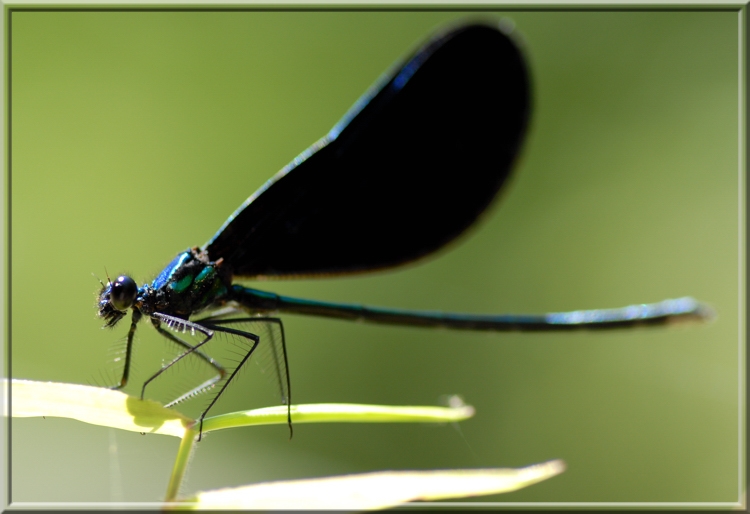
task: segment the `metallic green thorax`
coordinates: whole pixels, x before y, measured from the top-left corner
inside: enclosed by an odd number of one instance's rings
[[[187,319],[192,315],[209,307],[224,303],[230,276],[222,271],[222,260],[211,262],[207,255],[195,247],[179,254],[159,275],[150,285],[145,285],[140,288],[136,306],[144,314],[148,315],[154,312],[158,312]]]

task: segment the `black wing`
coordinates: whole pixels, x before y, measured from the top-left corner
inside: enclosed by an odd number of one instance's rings
[[[427,255],[460,235],[487,208],[508,177],[525,132],[530,110],[529,78],[523,56],[510,37],[498,27],[471,23],[437,35],[372,87],[330,133],[288,165],[240,207],[205,246],[212,261],[222,257],[235,275],[250,277],[303,276],[356,272],[395,266]]]

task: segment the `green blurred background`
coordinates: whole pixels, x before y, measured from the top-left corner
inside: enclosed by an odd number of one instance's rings
[[[294,403],[341,402],[433,405],[445,394],[459,394],[477,409],[476,417],[459,425],[298,425],[291,443],[285,426],[240,429],[212,434],[199,444],[184,492],[276,479],[322,476],[375,470],[521,466],[554,458],[565,459],[569,468],[563,476],[515,493],[478,500],[525,502],[734,502],[738,493],[739,274],[738,113],[738,18],[732,12],[512,12],[481,15],[512,20],[524,41],[534,79],[534,112],[531,131],[511,185],[480,226],[458,244],[421,265],[360,277],[258,284],[281,294],[384,306],[481,313],[538,312],[611,307],[689,295],[711,304],[720,315],[713,324],[604,333],[546,334],[491,334],[376,326],[285,316]],[[12,98],[12,374],[16,378],[95,384],[118,373],[111,348],[121,345],[128,326],[102,331],[94,310],[95,277],[128,272],[140,283],[151,280],[179,251],[205,242],[241,202],[285,164],[327,132],[380,74],[440,25],[466,16],[455,12],[15,12],[11,14]],[[14,501],[158,501],[163,497],[178,440],[127,433],[67,420],[33,418],[12,421],[12,492]],[[147,373],[157,370],[164,344],[146,322],[138,332],[133,393]],[[251,406],[252,389],[238,383],[218,407],[222,412]]]

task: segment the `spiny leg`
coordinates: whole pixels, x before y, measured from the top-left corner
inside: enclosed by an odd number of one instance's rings
[[[282,356],[277,355],[277,349],[275,345],[271,343],[271,348],[274,364],[276,367],[276,377],[279,382],[278,386],[281,391],[285,391],[282,382],[281,371],[278,368],[280,356],[283,360],[284,366],[284,379],[286,382],[286,395],[282,395],[282,401],[287,404],[288,410],[288,425],[290,429],[290,438],[292,434],[291,415],[291,395],[290,378],[288,370],[288,360],[286,351],[284,330],[281,320],[277,318],[261,318],[265,321],[277,324],[281,333],[282,351]]]
[[[152,314],[152,320],[159,333],[187,349],[186,351],[179,355],[144,382],[140,399],[144,399],[146,386],[168,369],[188,355],[192,354],[196,354],[215,368],[217,375],[166,405],[168,407],[172,406],[189,397],[197,394],[209,388],[224,377],[226,373],[225,369],[214,360],[201,352],[199,348],[209,342],[213,337],[213,331],[196,323],[159,313]],[[194,346],[180,339],[162,328],[157,322],[164,321],[170,328],[181,327],[183,332],[189,328],[193,334],[197,331],[206,336],[204,340]]]
[[[188,352],[192,352],[215,369],[222,379],[226,374],[226,370],[220,363],[200,350],[196,349],[196,347],[184,341],[162,327],[158,319],[152,318],[152,323],[158,332],[163,336],[173,342],[185,348]],[[200,325],[200,322],[195,322],[196,325]]]
[[[287,404],[287,412],[288,424],[291,438],[293,434],[291,415],[291,391],[288,361],[283,324],[281,318],[267,317],[256,317],[225,319],[216,319],[209,317],[198,321],[205,325],[220,331],[224,330],[216,325],[247,322],[264,322],[274,324],[278,326],[281,337],[281,357],[277,353],[277,349],[273,342],[270,342],[273,362],[276,367],[276,377],[279,382],[278,387],[282,394],[282,403]],[[283,372],[279,368],[279,362],[283,362],[284,367]],[[247,361],[247,356],[242,362]],[[241,334],[249,334],[246,331]],[[253,352],[252,348],[249,353]]]
[[[214,326],[207,324],[206,326],[215,331],[222,332],[235,335],[249,339],[253,341],[253,345],[225,382],[206,408],[199,417],[200,424],[198,442],[202,439],[202,427],[203,421],[207,413],[213,406],[226,389],[236,375],[252,355],[260,342],[260,337],[254,334],[224,327]]]
[[[139,311],[134,309],[132,316],[131,325],[128,332],[124,367],[123,372],[119,385],[112,386],[111,389],[117,390],[121,389],[126,385],[128,381],[132,355],[132,349],[135,331],[136,331],[137,324],[140,320],[142,315]]]

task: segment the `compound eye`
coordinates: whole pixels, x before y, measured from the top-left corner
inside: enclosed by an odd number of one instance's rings
[[[113,307],[120,311],[124,311],[131,307],[136,297],[138,289],[134,280],[127,276],[120,276],[111,284],[110,301]]]

